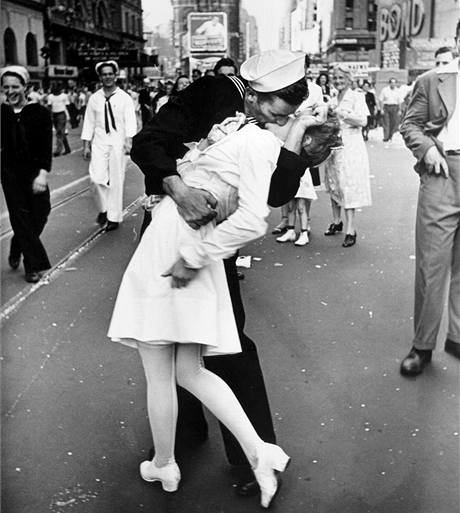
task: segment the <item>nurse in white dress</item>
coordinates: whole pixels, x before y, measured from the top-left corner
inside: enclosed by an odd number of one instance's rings
[[[122,220],[123,200],[123,189],[127,159],[132,143],[132,138],[137,132],[137,123],[133,99],[124,91],[116,86],[116,75],[118,71],[118,65],[113,60],[96,64],[96,71],[102,80],[102,87],[90,97],[86,108],[81,137],[84,143],[84,158],[90,158],[89,173],[93,187],[97,207],[99,212],[98,221],[102,226],[108,221],[107,230],[116,229]]]
[[[332,235],[342,231],[341,208],[345,211],[345,238],[342,247],[349,247],[356,244],[355,209],[372,205],[370,184],[368,152],[362,135],[361,128],[366,126],[369,113],[364,93],[351,89],[352,77],[350,70],[341,63],[334,68],[332,78],[333,83],[339,94],[329,102],[329,108],[335,111],[340,121],[343,145],[341,149],[334,150],[325,165],[325,185],[331,197],[333,220],[324,235]]]
[[[252,124],[247,124],[204,149],[202,144],[191,149],[178,165],[178,170],[187,185],[208,190],[217,199],[218,211],[217,222],[194,230],[182,219],[173,200],[167,196],[153,209],[151,221],[124,275],[117,298],[108,335],[113,340],[137,348],[141,356],[147,380],[149,417],[155,448],[154,461],[144,461],[140,468],[141,476],[148,481],[161,481],[164,491],[175,491],[179,486],[180,472],[174,460],[175,425],[177,414],[176,382],[196,396],[235,436],[252,465],[262,493],[262,505],[267,507],[276,491],[277,483],[275,471],[283,471],[290,459],[279,446],[262,442],[230,388],[223,380],[203,367],[202,355],[235,353],[241,350],[222,260],[232,255],[241,247],[264,234],[267,226],[265,219],[269,213],[267,202],[271,176],[275,168],[282,143],[275,135]]]

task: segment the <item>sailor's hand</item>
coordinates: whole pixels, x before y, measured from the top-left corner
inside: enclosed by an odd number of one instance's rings
[[[217,213],[215,209],[217,205],[216,199],[207,191],[187,186],[177,174],[164,179],[163,183],[165,191],[170,195],[177,205],[179,213],[182,217],[194,230],[206,224],[216,217]]]

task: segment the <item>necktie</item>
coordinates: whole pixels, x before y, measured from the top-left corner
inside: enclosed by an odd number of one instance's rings
[[[105,97],[104,115],[105,121],[105,129],[106,133],[110,133],[110,129],[108,117],[110,114],[111,123],[114,130],[116,130],[116,126],[114,117],[110,101],[110,98],[116,93],[113,93],[109,96]]]

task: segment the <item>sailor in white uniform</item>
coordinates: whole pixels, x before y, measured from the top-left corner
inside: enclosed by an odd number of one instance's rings
[[[84,143],[83,155],[86,160],[90,159],[89,172],[99,213],[97,220],[101,226],[106,226],[107,231],[116,229],[122,220],[123,196],[123,189],[127,157],[131,149],[132,138],[137,132],[135,109],[132,98],[116,85],[116,76],[119,69],[116,61],[106,61],[96,64],[96,70],[102,82],[102,87],[90,97],[86,110],[81,137]]]

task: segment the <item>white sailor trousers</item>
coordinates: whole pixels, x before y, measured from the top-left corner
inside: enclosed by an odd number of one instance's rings
[[[124,145],[109,145],[94,141],[93,140],[91,160],[89,167],[89,172],[92,184],[93,192],[98,212],[107,212],[107,220],[114,222],[122,222],[123,200],[123,190],[127,158],[124,152]]]

